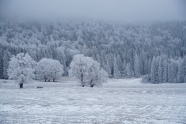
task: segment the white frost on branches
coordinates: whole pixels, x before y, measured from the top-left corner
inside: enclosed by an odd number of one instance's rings
[[[85,57],[84,55],[80,54],[79,55],[75,55],[70,65],[70,69],[69,73],[71,77],[75,77],[80,82],[83,87],[86,85],[88,85],[92,87],[94,86],[98,86],[105,82],[107,82],[107,78],[108,76],[107,72],[102,69],[101,68],[99,63],[91,58],[92,57]]]
[[[63,66],[64,65],[60,64],[61,63],[57,60],[50,59],[44,58],[40,60],[37,64],[36,71],[36,75],[37,79],[43,80],[44,79],[46,81],[50,81],[52,80],[53,82],[60,78],[64,72],[63,70]]]
[[[12,57],[9,63],[8,72],[7,70],[9,79],[13,79],[17,81],[16,82],[20,84],[21,83],[25,83],[30,82],[33,77],[34,79],[34,67],[36,63],[35,62],[26,52],[26,54],[24,53],[20,53],[16,55],[17,56]]]

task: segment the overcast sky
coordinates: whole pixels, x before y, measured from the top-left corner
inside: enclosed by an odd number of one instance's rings
[[[48,19],[72,18],[91,18],[101,20],[124,21],[124,22],[147,21],[153,21],[182,20],[186,20],[186,0],[0,0],[0,8],[1,14],[11,17],[16,17],[21,19],[24,18],[29,18],[41,19],[39,18]]]

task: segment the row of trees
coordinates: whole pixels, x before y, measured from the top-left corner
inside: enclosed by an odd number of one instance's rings
[[[61,78],[64,72],[63,67],[58,60],[54,60],[45,58],[41,59],[39,62],[35,62],[27,53],[20,53],[12,57],[9,63],[8,70],[7,69],[8,78],[16,80],[16,81],[20,86],[20,88],[22,88],[24,83],[32,82],[30,81],[33,79],[37,79],[46,81],[50,81],[52,80],[53,82]],[[100,85],[105,82],[107,81],[107,74],[102,68],[101,70],[100,64],[96,61],[89,57],[85,57],[84,55],[76,55],[71,63],[70,67],[70,76],[74,77],[79,81],[80,81],[82,86],[84,87],[84,86],[88,85],[92,87],[96,85]]]
[[[5,20],[0,20],[0,78],[7,78],[6,69],[7,71],[7,64],[10,59],[12,55],[16,55],[21,52],[29,54],[35,61],[39,61],[43,58],[48,58],[58,60],[63,66],[64,71],[64,75],[69,75],[70,64],[72,60],[74,55],[79,54],[83,54],[90,57],[99,62],[101,67],[108,73],[109,77],[117,78],[130,77],[139,77],[144,75],[151,74],[151,66],[154,58],[158,56],[166,55],[168,59],[172,59],[176,61],[180,58],[184,57],[186,53],[186,22],[176,22],[156,23],[147,25],[111,24],[103,22],[89,21],[71,21],[55,22],[51,23],[29,22],[13,22]]]
[[[182,83],[186,82],[186,57],[177,59],[178,60],[170,59],[165,55],[161,55],[163,56],[154,57],[152,61],[151,69],[151,73],[148,75],[144,76],[143,80],[144,82],[159,83],[163,83],[167,82],[174,83]]]

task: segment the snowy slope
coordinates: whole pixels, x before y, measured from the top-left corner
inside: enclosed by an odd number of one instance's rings
[[[141,84],[141,79],[110,79],[108,83],[103,85],[103,87],[96,87],[92,88],[86,87],[82,88],[74,81],[66,77],[59,82],[52,83],[48,82],[35,82],[31,84],[26,84],[24,89],[20,89],[10,81],[0,81],[0,124],[60,124],[74,124],[78,123],[83,124],[143,124],[145,123],[150,124],[182,124],[186,123],[186,84]],[[43,86],[43,89],[36,89],[37,86]]]

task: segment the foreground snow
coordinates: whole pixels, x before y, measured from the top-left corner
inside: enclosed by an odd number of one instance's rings
[[[122,123],[129,124],[142,124],[146,123],[155,124],[182,124],[186,123],[186,84],[160,84],[156,85],[152,84],[141,84],[139,79],[112,79],[106,84],[102,87],[96,87],[92,88],[86,87],[82,88],[73,80],[68,78],[64,78],[60,83],[38,82],[31,84],[27,84],[24,89],[20,89],[10,81],[0,80],[0,124],[59,124],[57,123],[66,124],[72,123],[74,124],[78,123],[93,124],[118,124]],[[36,89],[37,86],[43,86],[44,88],[40,89]]]

